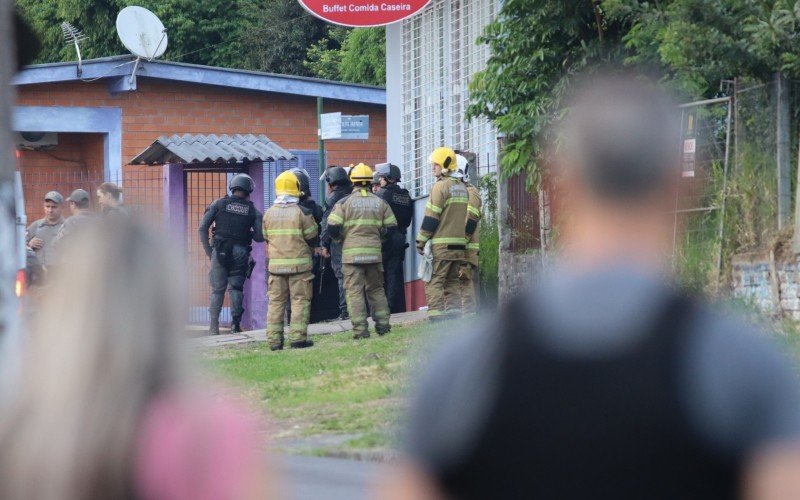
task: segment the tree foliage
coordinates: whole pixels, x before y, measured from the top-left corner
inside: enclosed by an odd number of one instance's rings
[[[328,35],[309,49],[306,66],[315,76],[354,83],[377,85],[381,86],[385,85],[386,69],[385,30],[381,28],[362,28],[350,29],[339,27],[334,27],[329,30]]]
[[[506,0],[495,22],[489,25],[480,42],[490,45],[492,54],[486,69],[476,75],[471,86],[473,101],[469,114],[491,118],[508,139],[502,164],[504,175],[528,169],[536,178],[551,124],[554,120],[561,100],[576,73],[609,63],[642,66],[649,71],[658,68],[666,81],[690,97],[714,96],[720,93],[720,81],[740,76],[769,82],[778,70],[790,76],[800,76],[800,0],[654,0],[603,0],[595,7],[594,1],[556,2],[541,0]]]

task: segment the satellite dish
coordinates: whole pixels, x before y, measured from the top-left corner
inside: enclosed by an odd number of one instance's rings
[[[165,51],[167,47],[167,34],[164,26],[157,16],[147,9],[136,6],[128,6],[120,11],[116,20],[116,26],[119,38],[125,47],[135,56],[149,60],[160,57]]]

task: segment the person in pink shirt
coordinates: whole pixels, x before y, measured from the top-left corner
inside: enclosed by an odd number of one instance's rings
[[[97,221],[71,249],[70,265],[59,271],[37,321],[17,356],[20,361],[13,380],[0,395],[0,498],[11,500],[136,499],[143,500],[241,500],[278,498],[275,471],[268,462],[261,420],[237,402],[202,388],[194,380],[182,348],[184,332],[180,265],[168,251],[164,238],[131,219],[120,219],[110,223]]]

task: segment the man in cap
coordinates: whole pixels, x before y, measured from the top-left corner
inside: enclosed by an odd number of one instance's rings
[[[229,289],[232,321],[231,333],[242,332],[240,323],[244,312],[243,303],[243,286],[252,268],[250,255],[252,241],[263,242],[261,215],[249,198],[254,189],[254,180],[247,174],[237,174],[231,178],[229,185],[230,194],[211,203],[200,224],[198,231],[200,241],[207,255],[212,262],[209,278],[212,289],[209,308],[210,320],[209,333],[213,335],[219,334],[219,318],[224,300],[225,289]],[[209,234],[212,224],[214,225],[212,241],[209,241]]]
[[[651,85],[634,76],[592,74],[567,101],[565,122],[559,135],[558,182],[569,215],[559,227],[563,251],[553,273],[539,279],[531,289],[516,296],[494,316],[458,338],[432,367],[413,406],[406,450],[414,465],[403,469],[399,485],[386,485],[384,498],[424,498],[695,499],[730,498],[783,500],[796,498],[800,487],[800,394],[796,373],[764,333],[756,331],[743,320],[677,291],[665,265],[672,251],[673,227],[667,214],[675,205],[681,169],[674,104]]]
[[[33,222],[26,230],[26,237],[27,247],[34,252],[40,265],[46,270],[57,263],[56,252],[54,247],[54,243],[64,222],[62,211],[64,199],[62,195],[56,191],[50,191],[45,195],[44,202],[44,217]]]
[[[404,259],[407,246],[407,230],[413,220],[413,203],[408,190],[400,187],[401,173],[398,166],[388,163],[376,164],[376,173],[380,178],[382,188],[376,194],[388,203],[397,220],[398,228],[391,238],[384,243],[383,252],[383,261],[385,277],[385,286],[387,298],[391,313],[397,313],[406,312],[404,272]]]
[[[458,168],[455,177],[461,179],[468,192],[468,214],[467,225],[468,239],[466,247],[466,258],[459,269],[459,281],[462,312],[464,316],[476,314],[477,309],[477,302],[476,285],[479,261],[479,222],[482,215],[482,201],[478,189],[469,182],[469,164],[467,158],[460,154],[456,154]]]
[[[336,204],[328,219],[328,231],[333,239],[343,241],[343,269],[348,306],[356,340],[370,337],[367,320],[367,309],[364,299],[365,294],[378,335],[384,335],[390,331],[390,314],[383,286],[384,282],[381,250],[383,238],[390,238],[397,225],[396,219],[387,203],[369,191],[373,173],[369,166],[360,163],[351,170],[350,178],[355,187],[354,192]]]
[[[284,318],[287,302],[291,300],[290,348],[305,348],[313,346],[313,341],[307,339],[307,333],[313,289],[312,259],[313,249],[318,243],[318,227],[311,210],[300,204],[301,186],[296,175],[291,170],[280,174],[275,181],[276,200],[263,216],[263,233],[268,246],[268,287],[267,340],[272,351],[282,350],[284,346]]]
[[[353,186],[346,169],[339,166],[331,166],[326,170],[325,177],[328,188],[326,199],[326,208],[323,215],[322,228],[320,240],[320,253],[324,258],[331,258],[331,266],[337,279],[339,291],[339,301],[340,319],[344,320],[349,318],[344,287],[344,277],[342,269],[342,247],[341,242],[334,241],[329,232],[327,226],[328,219],[337,203],[351,194],[353,190]]]
[[[79,232],[81,227],[91,222],[94,217],[90,205],[90,196],[88,192],[82,189],[75,189],[67,199],[69,204],[71,213],[70,217],[66,218],[59,231],[53,244],[57,248],[63,248],[64,243],[71,239],[73,235]]]
[[[430,240],[433,259],[432,277],[425,287],[428,306],[428,317],[432,320],[446,319],[460,315],[461,304],[459,286],[459,273],[462,263],[466,258],[466,246],[469,234],[474,231],[476,223],[468,210],[469,194],[462,181],[451,176],[457,171],[456,153],[450,148],[440,147],[433,151],[429,158],[436,181],[432,187],[419,233],[416,239],[417,252],[423,254],[426,243]]]

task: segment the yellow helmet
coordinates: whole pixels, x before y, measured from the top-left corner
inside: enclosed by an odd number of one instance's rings
[[[371,168],[367,165],[363,163],[359,163],[354,167],[351,170],[349,175],[351,180],[354,184],[361,183],[371,183],[373,176],[373,172]]]
[[[296,197],[300,197],[300,186],[299,181],[296,175],[290,171],[286,171],[278,175],[275,181],[275,190],[277,195],[287,195]]]
[[[445,147],[439,147],[433,151],[429,157],[430,162],[439,165],[447,172],[455,172],[457,169],[457,161],[455,152],[451,148]]]

